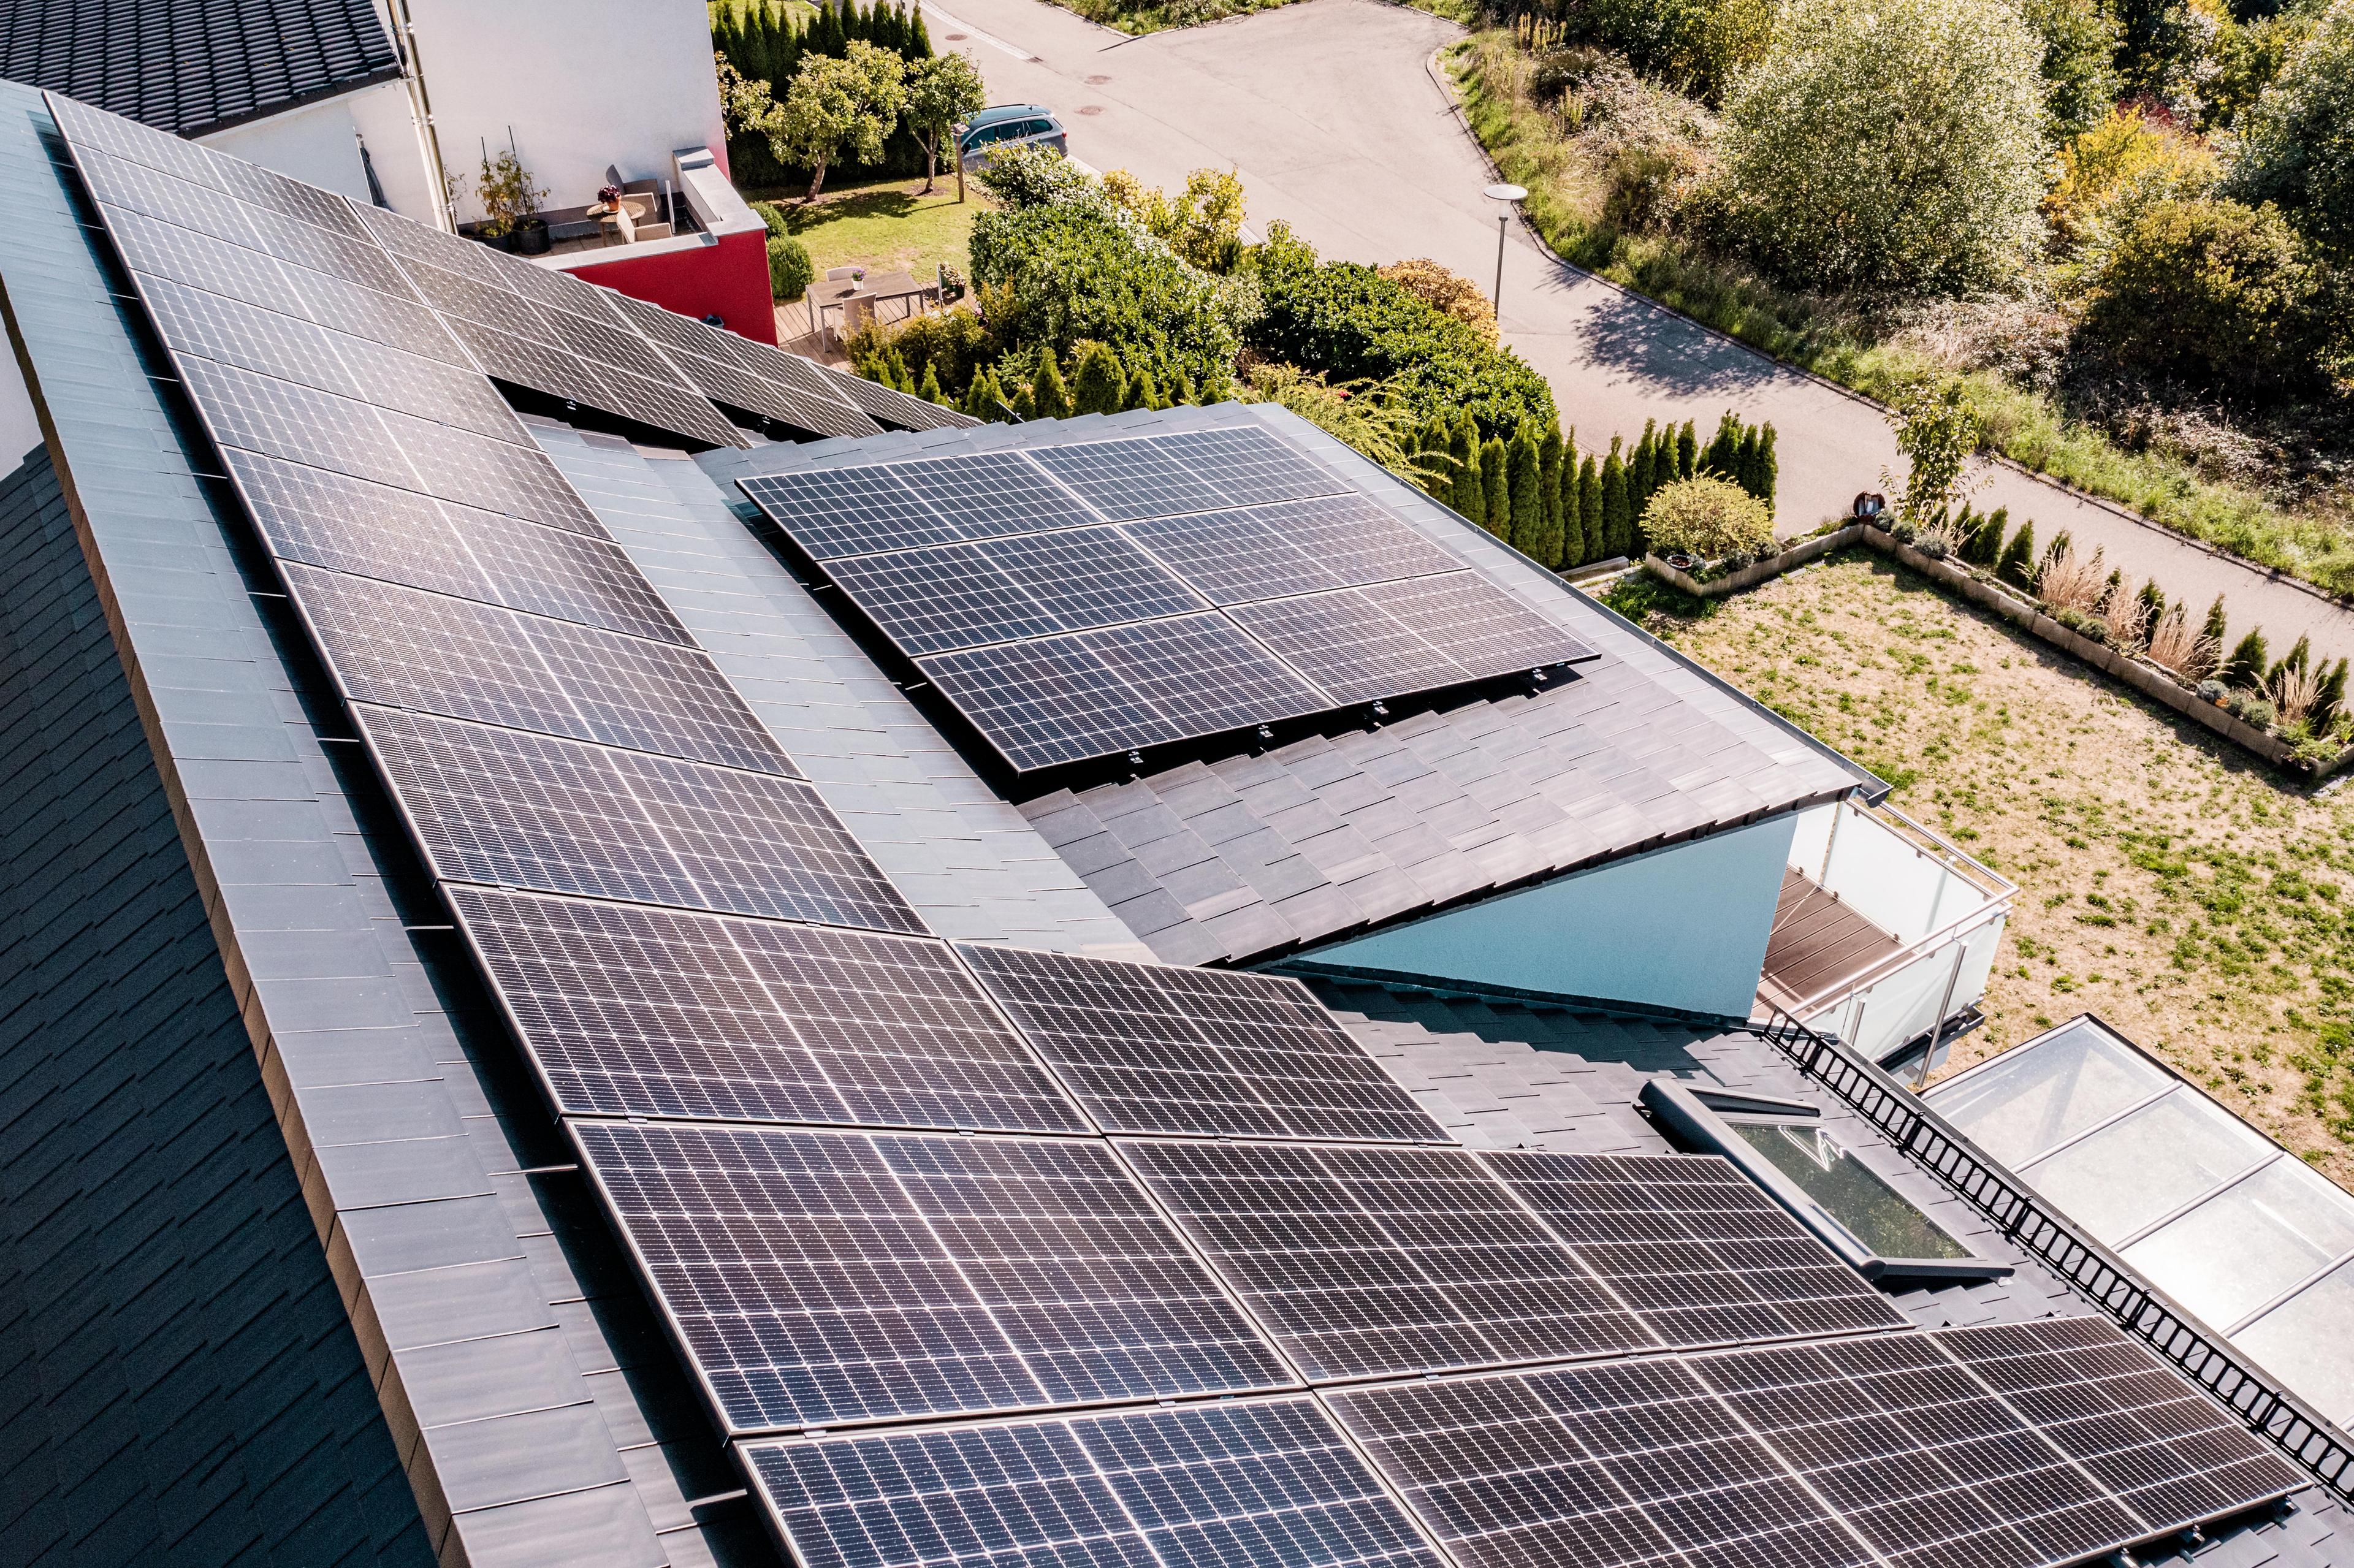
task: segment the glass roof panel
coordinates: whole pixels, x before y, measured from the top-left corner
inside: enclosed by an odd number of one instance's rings
[[[2021,1169],[2019,1174],[2104,1243],[2117,1245],[2158,1219],[2270,1158],[2275,1151],[2258,1133],[2202,1097],[2181,1088],[2042,1160]]]
[[[2346,1265],[2301,1292],[2233,1336],[2237,1344],[2341,1427],[2354,1423],[2354,1354],[2349,1354],[2349,1341],[2354,1341],[2354,1264]]]
[[[2126,1249],[2123,1255],[2160,1287],[2220,1331],[2228,1332],[2243,1317],[2335,1258],[2354,1253],[2354,1199],[2293,1158],[2283,1156],[2249,1179],[2225,1191]]]
[[[2160,1090],[2168,1080],[2165,1072],[2091,1023],[2079,1022],[2030,1046],[2008,1054],[1929,1097],[1938,1110],[1997,1160],[2016,1170],[2078,1133]]]
[[[1957,1259],[1972,1256],[1968,1250],[1815,1124],[1736,1120],[1731,1124],[1736,1133],[1824,1208],[1862,1245],[1882,1258]]]

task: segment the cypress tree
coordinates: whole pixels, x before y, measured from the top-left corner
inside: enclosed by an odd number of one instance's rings
[[[771,83],[773,93],[780,102],[805,53],[806,30],[796,25],[790,14],[781,17],[775,44],[775,55]]]
[[[1487,515],[1484,485],[1480,471],[1478,429],[1467,413],[1458,422],[1451,440],[1450,454],[1455,462],[1452,503],[1455,510],[1473,523],[1485,526]]]
[[[1656,420],[1647,420],[1643,434],[1635,446],[1628,462],[1628,484],[1630,511],[1639,513],[1654,488],[1657,451]]]
[[[1626,465],[1619,452],[1619,440],[1614,437],[1611,450],[1603,465],[1601,475],[1601,524],[1600,558],[1626,556],[1631,551],[1633,529]]]
[[[1140,369],[1129,383],[1126,407],[1129,408],[1157,409],[1168,407],[1156,381],[1148,369]]]
[[[2325,732],[2334,721],[2343,703],[2349,671],[2348,660],[2341,656],[2324,680],[2307,724],[2316,735]]]
[[[805,53],[838,58],[846,55],[846,37],[840,11],[830,0],[821,0],[818,12],[804,35],[803,49]]]
[[[1995,566],[2000,555],[2004,532],[2007,527],[2007,509],[1998,509],[1994,514],[1977,515],[1962,536],[1958,553],[1962,560],[1975,566],[1990,568]],[[1966,521],[1971,518],[1967,503],[1964,514]]]
[[[1734,466],[1741,432],[1741,424],[1736,415],[1728,410],[1721,418],[1715,436],[1699,458],[1698,471],[1710,473],[1737,483],[1738,478]]]
[[[1755,427],[1749,427],[1744,433],[1736,447],[1734,460],[1734,482],[1741,489],[1754,497],[1758,494],[1759,436]]]
[[[1492,535],[1508,541],[1511,537],[1511,517],[1509,472],[1510,450],[1500,437],[1490,436],[1479,448],[1479,475],[1483,490],[1484,524]]]
[[[1776,429],[1768,421],[1762,429],[1757,470],[1759,487],[1755,493],[1764,503],[1769,519],[1774,515],[1778,478],[1778,461],[1776,452]]]
[[[2228,621],[2225,614],[2223,596],[2219,594],[2205,616],[2200,635],[2207,640],[2219,658],[2226,644],[2228,634]]]
[[[1181,369],[1178,374],[1172,395],[1172,405],[1192,405],[1197,401],[1197,393],[1189,375]]]
[[[1128,390],[1126,378],[1112,349],[1100,342],[1090,344],[1076,362],[1070,387],[1072,408],[1076,414],[1111,414],[1123,408]]]
[[[875,0],[870,17],[870,39],[878,46],[904,58],[900,17],[896,5],[886,0]]]
[[[1051,352],[1040,354],[1040,366],[1031,387],[1030,401],[1036,418],[1066,418],[1072,417],[1074,408],[1067,387]]]
[[[948,401],[942,391],[935,365],[928,362],[917,395],[926,401],[938,405],[946,406]]]
[[[1548,426],[1539,445],[1539,484],[1543,529],[1540,539],[1543,548],[1532,553],[1540,563],[1553,567],[1559,567],[1564,535],[1563,518],[1563,492],[1564,440],[1557,423]]]
[[[1451,451],[1452,431],[1443,418],[1435,416],[1421,428],[1416,439],[1418,482],[1426,492],[1443,503],[1451,503],[1455,481],[1454,459]]]
[[[989,421],[1002,418],[992,401],[995,393],[993,378],[984,367],[975,373],[960,405],[962,412],[975,418]]]
[[[1699,450],[1694,422],[1687,420],[1677,437],[1677,470],[1679,479],[1689,480],[1696,476]]]
[[[936,52],[928,35],[928,31],[918,1],[910,9],[907,34],[906,57],[911,60],[933,58]]]
[[[1540,559],[1545,514],[1541,487],[1542,463],[1539,448],[1524,424],[1509,448],[1508,484],[1511,510],[1510,543],[1523,555]]]
[[[2260,628],[2250,631],[2241,640],[2220,672],[2219,676],[2227,686],[2253,688],[2261,684],[2266,673],[2268,651]]]
[[[2137,595],[2144,615],[2145,632],[2155,628],[2169,608],[2163,593],[2153,577],[2145,581]]]
[[[1602,487],[1599,470],[1595,457],[1589,453],[1581,462],[1578,480],[1579,525],[1576,564],[1584,565],[1602,558]]]
[[[2034,550],[2034,525],[2031,519],[2022,523],[1999,556],[1996,569],[2000,577],[2022,588],[2031,588],[2037,564]]]

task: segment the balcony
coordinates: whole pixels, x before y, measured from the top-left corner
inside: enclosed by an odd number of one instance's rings
[[[625,222],[587,216],[584,209],[550,213],[552,250],[536,263],[693,317],[716,323],[770,344],[778,339],[770,291],[766,227],[731,185],[709,147],[695,147],[668,154],[668,177],[620,181],[631,217]]]
[[[2016,887],[1926,828],[1889,806],[1869,807],[1850,799],[1803,813],[1798,819],[1757,992],[1757,1016],[1786,1015],[1842,1040],[1877,1063],[1926,1073],[1975,1021]]]

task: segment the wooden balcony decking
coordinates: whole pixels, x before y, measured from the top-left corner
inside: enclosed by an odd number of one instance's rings
[[[1900,951],[1903,944],[1794,867],[1787,867],[1758,988],[1759,1001],[1789,1011]]]

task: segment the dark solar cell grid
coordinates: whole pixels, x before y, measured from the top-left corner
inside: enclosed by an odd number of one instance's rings
[[[617,546],[580,535],[226,447],[224,461],[275,555],[292,560],[667,641],[693,641],[674,616]]]
[[[384,248],[402,259],[421,261],[486,282],[494,281],[499,274],[498,261],[486,247],[414,221],[388,210],[372,206],[356,206],[353,208],[374,238]]]
[[[126,263],[133,271],[171,280],[267,309],[304,313],[304,305],[290,302],[291,284],[286,270],[262,253],[123,208],[107,207],[101,213]]]
[[[573,1128],[589,1164],[732,1432],[772,1430],[898,1416],[1016,1410],[1092,1401],[1276,1388],[1289,1381],[1278,1362],[1100,1142],[580,1122]]]
[[[1122,525],[1124,531],[1213,603],[1224,606],[1342,586],[1340,576],[1295,540],[1291,530],[1278,527],[1269,513],[1235,510],[1138,522]]]
[[[164,278],[144,278],[141,290],[159,334],[171,349],[347,397],[362,397],[356,377],[335,349],[333,334],[311,323],[178,284]]]
[[[900,937],[457,886],[450,895],[565,1113],[997,1131],[1086,1132],[1086,1122],[939,943]]]
[[[348,238],[265,209],[249,207],[241,208],[239,217],[254,232],[256,246],[283,261],[401,298],[409,299],[411,292],[397,263],[379,248],[363,239]]]
[[[421,304],[317,272],[291,267],[283,269],[293,298],[313,319],[332,328],[472,371],[472,364],[434,314]],[[257,302],[277,308],[288,308],[276,300]]]
[[[956,527],[931,511],[881,467],[807,470],[741,479],[738,486],[811,557],[822,560],[953,542],[959,537]]]
[[[390,408],[516,445],[527,443],[530,438],[508,405],[475,371],[363,339],[336,334],[334,346],[348,368],[358,397]]]
[[[189,181],[217,185],[220,177],[214,155],[191,141],[154,129],[131,119],[99,111],[58,92],[44,95],[59,129],[78,151],[92,147]]]
[[[676,385],[679,376],[642,334],[621,325],[599,308],[593,316],[581,314],[571,309],[535,304],[544,340],[556,343],[602,366],[617,366],[638,376]],[[584,302],[593,308],[598,304],[592,300]],[[553,276],[529,269],[543,277]]]
[[[1680,1362],[1665,1361],[1341,1391],[1326,1396],[1335,1414],[1458,1559],[1477,1568],[1620,1568],[1638,1563],[1711,1564],[1727,1568],[1861,1568],[1876,1561]]]
[[[1317,712],[1331,705],[1329,697],[1310,685],[1214,611],[1111,628],[1083,633],[1079,641],[1183,735],[1207,735]]]
[[[558,348],[514,335],[453,314],[443,322],[447,331],[463,345],[486,376],[594,408],[605,408],[609,397],[587,362]]]
[[[1440,1562],[1370,1469],[1310,1400],[1288,1398],[797,1442],[742,1446],[755,1483],[806,1568],[913,1568],[931,1564],[1031,1568],[1440,1568]]]
[[[1657,1342],[1466,1150],[1172,1141],[1121,1144],[1122,1153],[1311,1381],[1568,1359],[1657,1348]]]
[[[503,288],[525,296],[540,306],[586,318],[608,329],[618,325],[618,317],[604,302],[614,291],[585,281],[567,271],[493,254],[492,260],[496,281]]]
[[[1108,1131],[1248,1137],[1310,1137],[1408,1142],[1445,1142],[1446,1135],[1296,981],[1272,977],[1127,963],[1001,947],[967,945],[960,948],[969,964]]]
[[[981,452],[956,457],[887,465],[881,471],[897,481],[953,526],[955,536],[975,539],[1086,525],[1099,521],[1089,510],[1017,452]]]
[[[1176,739],[1184,732],[1150,709],[1093,652],[1074,638],[1063,638],[935,655],[917,662],[920,669],[1014,769],[1028,770]]]
[[[1368,600],[1415,631],[1477,678],[1595,656],[1592,651],[1475,572],[1468,570],[1447,576],[1381,585],[1363,590]]]
[[[970,555],[1010,579],[1050,617],[1053,630],[1075,630],[1180,614],[1207,608],[1201,599],[1111,527],[1091,527],[1044,534],[988,539],[939,554],[951,562]]]
[[[357,241],[366,241],[368,235],[342,196],[225,154],[210,153],[207,159],[214,182],[241,200]]]
[[[529,342],[543,344],[550,342],[541,313],[531,302],[503,288],[455,273],[431,264],[410,261],[404,263],[405,273],[426,302],[447,316],[458,317],[508,333]]]
[[[701,652],[345,576],[289,563],[285,573],[352,699],[769,772],[789,773],[791,766]]]
[[[1108,519],[1126,521],[1227,508],[1237,503],[1211,481],[1198,477],[1159,442],[1143,440],[1124,440],[1033,449],[1028,455]]]
[[[662,380],[652,379],[610,364],[594,365],[594,376],[605,393],[610,411],[656,429],[716,447],[742,447],[749,444],[738,429],[699,393],[666,370]]]
[[[1255,513],[1349,587],[1458,571],[1465,564],[1366,498],[1352,494],[1280,503]],[[1311,585],[1281,590],[1296,593]]]
[[[415,715],[362,707],[361,722],[409,815],[437,874],[445,879],[885,930],[921,931],[921,924],[811,787],[800,780]]]
[[[1683,1348],[1902,1328],[1907,1320],[1731,1165],[1714,1158],[1500,1153],[1483,1158],[1667,1344]]]
[[[1374,607],[1359,589],[1345,590],[1232,607],[1226,612],[1282,659],[1320,687],[1337,704],[1357,703],[1456,683],[1467,678],[1462,665]]]
[[[1962,1362],[2074,1462],[2139,1515],[2147,1534],[2160,1533],[2296,1490],[2307,1479],[2103,1319],[2079,1318],[1943,1332],[1934,1336],[1940,1347]]]
[[[191,397],[217,442],[351,475],[412,489],[422,487],[380,411],[367,404],[192,356],[179,364]]]
[[[610,537],[546,454],[536,447],[494,440],[449,427],[436,427],[387,409],[383,416],[429,493],[472,507],[498,512],[599,539]]]
[[[1005,575],[973,556],[969,546],[927,547],[830,562],[830,575],[895,644],[910,654],[922,654],[1033,638],[1059,630],[1053,617]]]
[[[1219,490],[1227,504],[1245,505],[1346,493],[1350,486],[1268,432],[1255,427],[1184,431],[1149,439],[1183,468]]]
[[[261,248],[243,215],[251,210],[206,185],[194,184],[90,147],[77,146],[74,158],[93,197],[109,207],[125,208],[177,227],[250,249]]]
[[[879,429],[857,410],[757,376],[737,365],[672,347],[667,351],[682,376],[710,400],[749,414],[765,417],[813,435],[854,437],[877,433]]]

